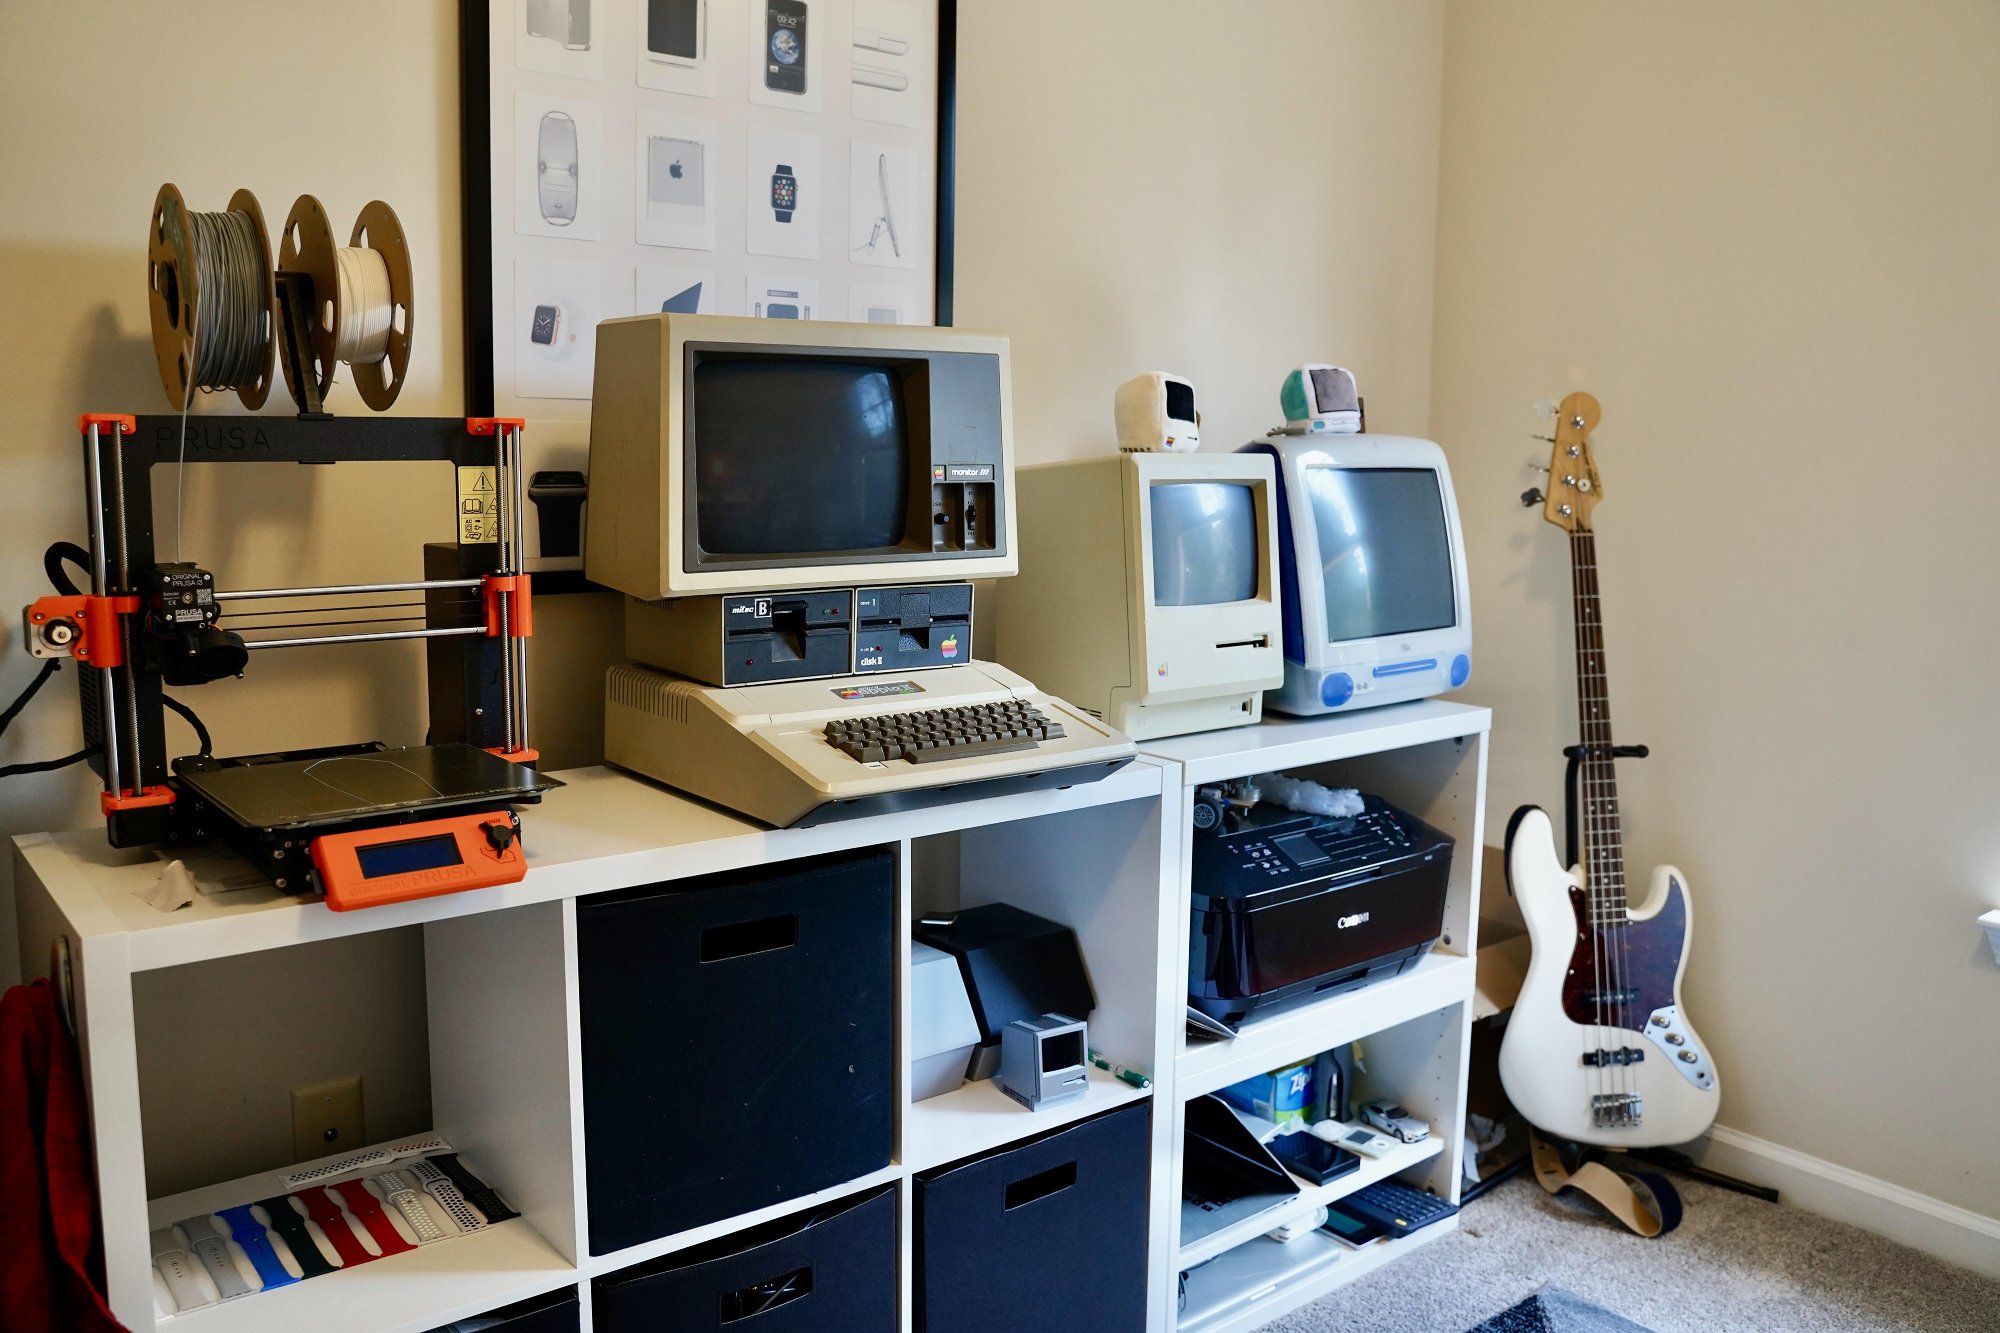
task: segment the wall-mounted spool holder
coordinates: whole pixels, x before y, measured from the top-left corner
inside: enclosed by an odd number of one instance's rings
[[[291,393],[303,416],[325,416],[323,404],[340,363],[336,349],[344,321],[360,318],[361,312],[343,309],[334,234],[324,208],[314,196],[302,195],[290,210],[282,234],[275,285],[283,337],[282,367]],[[389,275],[391,316],[386,352],[380,360],[352,365],[354,383],[367,406],[379,411],[392,406],[406,377],[411,347],[413,278],[408,246],[398,218],[388,204],[374,200],[363,209],[351,235],[351,245],[375,249],[383,258]]]
[[[192,247],[192,215],[177,187],[168,182],[158,192],[148,232],[148,301],[156,362],[170,403],[177,410],[185,409],[196,387],[192,382],[195,368],[195,314],[198,309],[199,273]],[[249,215],[258,249],[257,267],[262,277],[261,307],[264,317],[260,371],[253,382],[234,387],[243,406],[254,411],[264,403],[270,388],[275,350],[275,297],[268,227],[258,201],[249,190],[239,189],[231,196],[226,210]]]

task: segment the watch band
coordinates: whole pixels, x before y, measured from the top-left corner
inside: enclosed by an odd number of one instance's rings
[[[228,1251],[227,1238],[215,1227],[210,1215],[202,1215],[182,1220],[179,1225],[189,1241],[192,1250],[215,1285],[222,1301],[248,1294],[254,1290],[244,1279]]]
[[[421,1159],[410,1164],[410,1174],[421,1183],[426,1193],[445,1213],[461,1232],[474,1232],[487,1227],[487,1220],[466,1199],[449,1177],[427,1159]]]
[[[436,1164],[474,1206],[493,1224],[517,1218],[521,1215],[507,1206],[495,1190],[473,1174],[460,1163],[455,1152],[434,1154],[425,1159]]]
[[[153,1264],[166,1283],[177,1312],[199,1309],[216,1303],[216,1299],[208,1295],[200,1283],[193,1258],[176,1237],[174,1229],[170,1226],[153,1231],[150,1238]]]
[[[382,1209],[379,1201],[362,1180],[348,1180],[330,1187],[344,1202],[349,1213],[362,1223],[376,1243],[384,1257],[417,1248],[403,1237]]]
[[[259,1276],[264,1291],[300,1281],[285,1268],[270,1244],[263,1224],[257,1220],[249,1205],[240,1205],[222,1210],[217,1214],[231,1227],[231,1237],[244,1251]]]
[[[296,1192],[291,1197],[298,1199],[305,1207],[308,1217],[317,1224],[337,1253],[344,1269],[378,1257],[361,1243],[337,1200],[331,1197],[324,1186],[313,1186]]]
[[[328,1261],[307,1230],[304,1218],[292,1207],[290,1195],[279,1195],[257,1201],[270,1219],[269,1227],[281,1236],[299,1266],[302,1278],[311,1278],[338,1271],[337,1266]]]
[[[457,1226],[448,1219],[441,1223],[415,1178],[407,1171],[392,1168],[373,1177],[386,1194],[389,1202],[403,1217],[415,1235],[419,1245],[430,1244],[457,1234]]]

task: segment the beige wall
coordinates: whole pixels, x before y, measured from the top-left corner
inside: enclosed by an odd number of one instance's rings
[[[2000,469],[1992,427],[2000,412],[2000,8],[1981,0],[1893,7],[1861,2],[1613,6],[1585,0],[1456,0],[1448,9],[1432,427],[1450,451],[1473,567],[1476,696],[1497,710],[1489,813],[1497,825],[1518,802],[1559,802],[1560,748],[1575,732],[1565,542],[1514,499],[1548,457],[1532,402],[1587,387],[1605,406],[1596,449],[1607,496],[1597,516],[1617,733],[1656,752],[1621,769],[1635,867],[1675,860],[1698,896],[1688,1003],[1724,1074],[1722,1123],[1989,1215],[2000,1215],[2000,1159],[1990,1150],[2000,1079],[1991,1043],[2000,979],[1972,920],[2000,900],[2000,780],[1995,777]]]
[[[1367,394],[1372,428],[1422,433],[1427,426],[1442,5],[1282,0],[1221,7],[1210,0],[1173,0],[1137,5],[1052,0],[960,0],[956,321],[1013,334],[1017,453],[1027,463],[1115,448],[1110,400],[1117,383],[1147,369],[1183,372],[1196,383],[1206,450],[1227,451],[1280,423],[1276,393],[1285,372],[1304,360],[1335,359],[1354,367]]]

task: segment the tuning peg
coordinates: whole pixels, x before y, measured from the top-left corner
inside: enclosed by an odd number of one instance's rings
[[[1520,501],[1523,507],[1532,508],[1544,503],[1546,498],[1544,492],[1539,488],[1531,488],[1521,494]]]

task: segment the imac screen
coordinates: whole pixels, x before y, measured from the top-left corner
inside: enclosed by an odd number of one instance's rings
[[[719,356],[695,364],[687,430],[695,455],[697,529],[700,547],[709,554],[750,557],[893,549],[904,541],[909,503],[909,431],[901,380],[890,367],[838,360]]]
[[[1429,468],[1356,469],[1318,467],[1306,469],[1305,479],[1316,525],[1322,569],[1328,641],[1337,642],[1448,628],[1456,621],[1451,547],[1437,474]]]
[[[1258,589],[1260,533],[1252,485],[1240,483],[1192,482],[1160,482],[1150,486],[1154,603],[1158,606],[1213,605],[1255,598]]]

